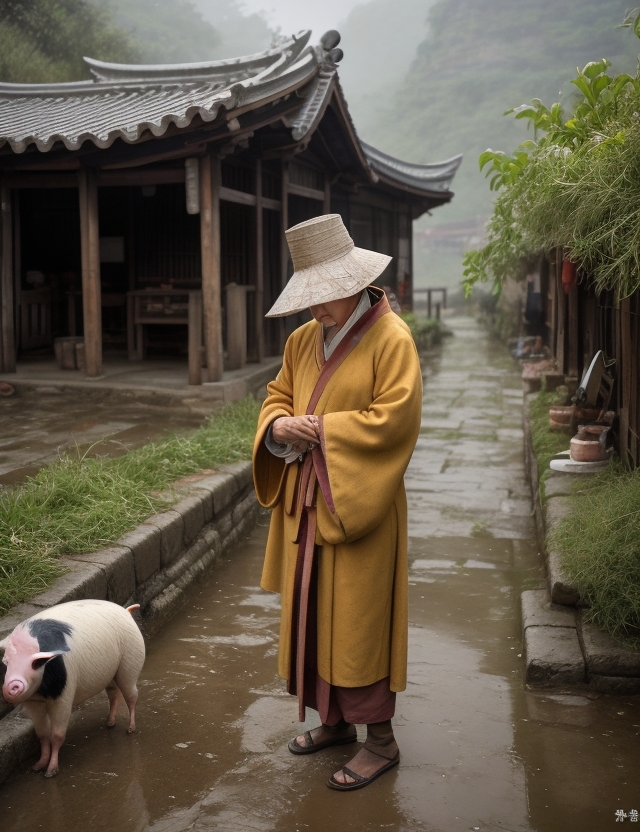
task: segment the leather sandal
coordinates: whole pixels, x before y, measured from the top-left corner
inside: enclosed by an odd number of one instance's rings
[[[390,760],[372,775],[368,777],[358,774],[345,766],[341,767],[341,772],[354,780],[354,782],[342,783],[334,779],[334,775],[331,776],[327,782],[328,787],[336,790],[349,791],[363,788],[375,780],[388,770],[398,765],[400,758],[399,752],[395,757]]]
[[[342,745],[352,743],[357,741],[357,733],[354,725],[350,727],[354,730],[348,735],[343,734],[328,738],[318,742],[314,742],[310,731],[306,731],[304,735],[306,743],[303,747],[297,743],[297,737],[293,738],[288,744],[289,751],[294,754],[301,755],[312,754],[329,747]]]

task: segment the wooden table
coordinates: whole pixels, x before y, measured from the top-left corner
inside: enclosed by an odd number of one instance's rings
[[[189,384],[202,384],[201,352],[203,328],[202,323],[203,315],[202,292],[198,290],[176,289],[144,289],[127,292],[127,330],[128,352],[130,360],[142,360],[145,356],[145,339],[144,326],[149,324],[162,325],[186,324],[188,328],[188,366]]]

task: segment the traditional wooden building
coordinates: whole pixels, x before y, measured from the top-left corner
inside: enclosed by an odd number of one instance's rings
[[[109,64],[86,58],[94,81],[36,85],[0,84],[1,312],[0,370],[10,373],[29,351],[51,348],[55,339],[82,337],[84,373],[92,378],[102,374],[103,353],[127,348],[131,359],[156,354],[189,354],[189,382],[199,383],[203,365],[207,381],[220,380],[223,370],[281,351],[290,320],[263,319],[291,272],[284,229],[319,213],[340,212],[357,245],[374,248],[395,258],[381,279],[408,306],[412,299],[412,219],[452,199],[451,184],[461,157],[431,165],[415,165],[388,156],[359,140],[338,81],[339,33],[329,31],[318,46],[309,45],[310,32],[303,32],[258,55],[231,60],[183,65],[136,66]]]
[[[602,350],[608,362],[613,362],[606,372],[614,378],[610,408],[617,415],[614,424],[615,446],[620,457],[629,467],[636,468],[640,463],[640,291],[621,299],[615,290],[597,293],[587,273],[579,269],[564,269],[562,251],[558,249],[542,260],[541,283],[546,339],[559,371],[569,380],[571,387],[575,387],[580,381],[596,353]]]

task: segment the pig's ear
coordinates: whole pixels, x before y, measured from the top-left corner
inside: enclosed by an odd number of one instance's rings
[[[36,670],[42,667],[49,661],[59,655],[61,655],[61,651],[54,651],[50,652],[42,652],[36,653],[31,656],[31,661],[32,669]]]

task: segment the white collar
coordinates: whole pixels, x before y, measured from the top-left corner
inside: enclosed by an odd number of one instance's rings
[[[334,335],[329,344],[324,343],[324,354],[325,360],[327,360],[357,321],[371,308],[371,301],[368,291],[364,289],[357,306],[354,311],[337,333]]]

